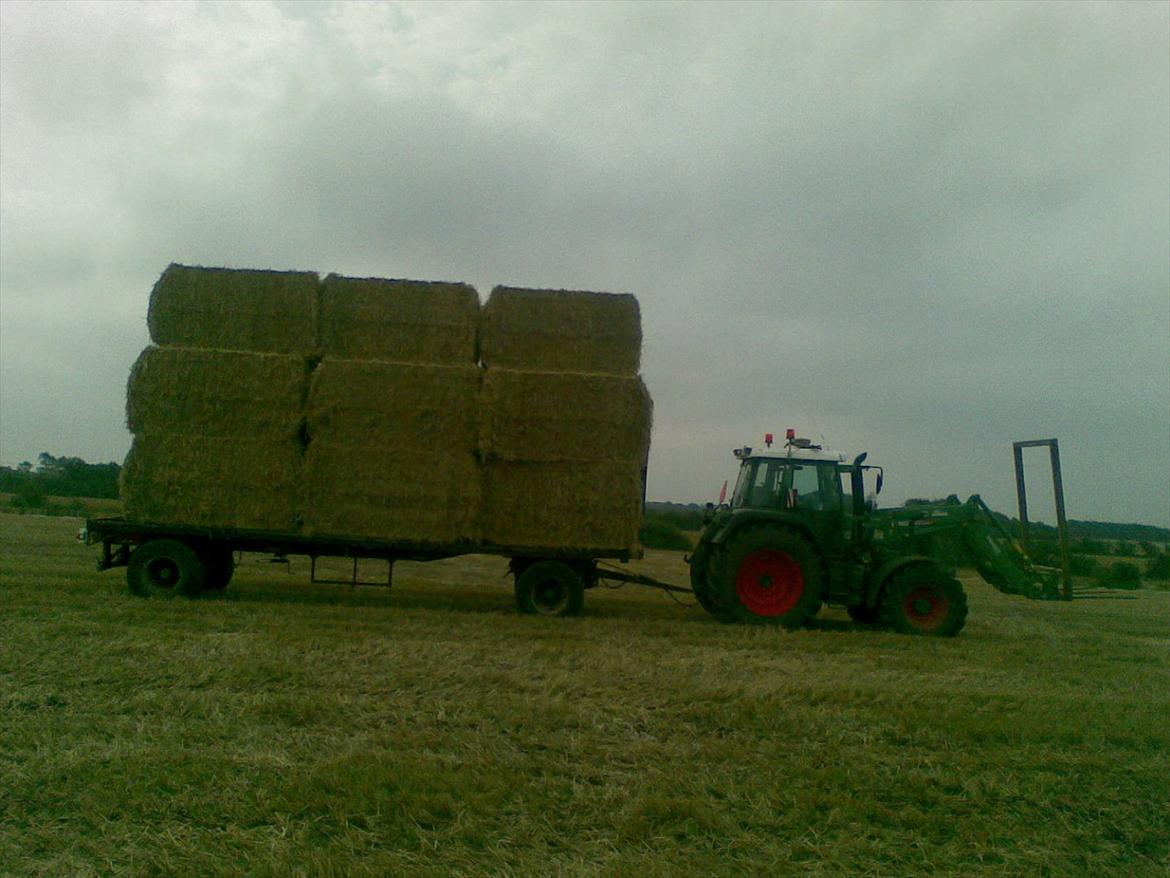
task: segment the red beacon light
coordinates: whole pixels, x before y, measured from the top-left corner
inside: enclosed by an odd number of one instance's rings
[[[786,433],[786,440],[791,441],[796,438],[796,432],[794,428],[787,428]]]
[[[770,448],[773,442],[773,434],[769,432],[765,434],[765,443],[766,447]]]

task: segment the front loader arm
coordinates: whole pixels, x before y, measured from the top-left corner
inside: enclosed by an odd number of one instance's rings
[[[935,558],[955,560],[957,555],[973,566],[986,581],[1001,592],[1020,595],[1033,599],[1061,599],[1058,572],[1036,566],[978,495],[973,495],[964,503],[957,502],[926,504],[893,510],[882,510],[880,527],[886,539],[902,543],[915,552]]]

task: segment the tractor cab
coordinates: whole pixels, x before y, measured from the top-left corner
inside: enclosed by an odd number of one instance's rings
[[[843,456],[830,453],[808,441],[791,436],[784,447],[773,448],[771,434],[766,434],[764,449],[754,449],[749,446],[733,450],[734,455],[741,461],[739,474],[730,505],[732,509],[740,508],[841,513],[845,496],[841,481],[841,467],[844,461]]]

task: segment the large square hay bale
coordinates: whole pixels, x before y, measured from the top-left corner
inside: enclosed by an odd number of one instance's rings
[[[127,389],[127,423],[131,433],[169,433],[295,440],[303,424],[302,406],[308,387],[309,368],[303,358],[283,355],[186,348],[162,348],[150,346],[143,351],[132,368]]]
[[[536,371],[560,371],[636,375],[639,369],[642,337],[639,306],[633,295],[590,292],[518,289],[497,286],[483,309],[480,337],[481,360],[489,366]]]
[[[474,453],[477,443],[477,404],[482,372],[476,365],[442,366],[324,358],[313,374],[307,408],[310,441],[377,446],[383,453],[392,449],[421,451],[433,449]]]
[[[568,460],[645,462],[649,447],[653,405],[641,378],[612,375],[522,371],[494,368],[486,370],[480,407],[480,447],[485,456],[508,460]]]
[[[302,354],[313,354],[316,350],[316,311],[320,280],[316,273],[194,267],[172,264],[164,272],[154,287],[150,298],[148,324],[152,338],[157,344],[245,351]]]
[[[272,440],[252,440],[236,437],[210,437],[162,434],[136,436],[121,474],[121,494],[127,517],[132,520],[192,527],[222,527],[292,533],[298,528],[297,505],[302,455],[295,443]]]
[[[641,557],[638,535],[644,502],[644,476],[640,465],[607,462],[527,462],[493,461],[484,466],[484,491],[481,530],[484,543],[535,550],[571,550],[602,555],[628,554],[632,557]]]
[[[312,441],[306,455],[301,505],[306,535],[443,545],[476,542],[481,489],[476,460],[471,453],[446,452],[442,449],[410,452],[391,451],[374,444],[354,444]]]
[[[477,339],[480,307],[477,292],[467,284],[369,278],[351,278],[330,274],[323,282],[321,291],[320,340],[323,354],[342,358],[386,360],[438,364],[471,364],[477,361]]]

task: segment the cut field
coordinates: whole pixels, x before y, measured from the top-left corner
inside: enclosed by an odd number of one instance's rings
[[[248,557],[225,595],[198,600],[148,601],[127,596],[122,571],[95,572],[94,552],[73,542],[79,519],[0,515],[0,875],[77,876],[473,876],[1150,876],[1170,873],[1170,593],[1139,590],[1132,599],[1040,604],[1002,596],[969,574],[970,622],[955,640],[920,639],[861,629],[833,610],[800,632],[727,626],[648,588],[589,591],[582,618],[562,620],[518,616],[502,560],[478,557],[396,566],[393,590],[311,585],[299,558],[291,569]],[[682,555],[656,551],[637,568],[684,583]]]

